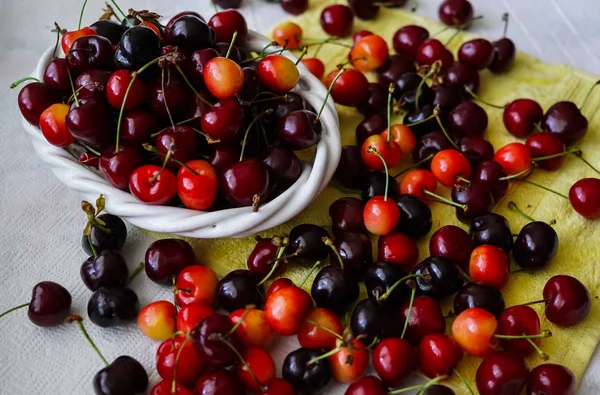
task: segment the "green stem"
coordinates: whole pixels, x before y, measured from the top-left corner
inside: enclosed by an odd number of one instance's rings
[[[403,339],[406,333],[407,327],[408,329],[408,324],[410,320],[412,309],[416,291],[416,287],[411,288],[411,294],[408,309],[408,313],[406,318],[405,321],[401,335],[402,340]]]
[[[509,201],[508,206],[508,208],[514,211],[515,211],[525,218],[531,222],[536,222],[536,220],[531,217],[524,212],[517,206],[515,202],[511,201]]]
[[[119,12],[125,20],[126,20],[130,27],[133,27],[133,25],[129,19],[128,20],[128,15],[124,13],[120,7],[118,5],[115,0],[110,0],[115,7]]]
[[[101,154],[100,152],[90,147],[84,143],[80,141],[78,141],[79,144],[87,150],[91,152],[97,156],[100,156]]]
[[[211,103],[200,94],[194,86],[189,80],[183,71],[177,63],[175,63],[175,66],[187,85],[191,88],[195,95],[205,104],[211,108],[214,108],[214,105]]]
[[[241,325],[248,315],[249,313],[254,307],[246,307],[244,312],[240,318],[236,323],[231,329],[226,336],[230,336],[234,334],[235,332]]]
[[[243,161],[244,152],[248,135],[251,129],[260,117],[271,114],[273,111],[273,109],[268,109],[262,113],[257,115],[251,122],[246,130],[242,144],[241,152],[240,154],[239,161]]]
[[[55,22],[54,21],[55,26],[56,36],[55,46],[53,52],[53,59],[56,59],[57,57],[58,46],[60,41],[61,34],[61,30],[59,25]]]
[[[172,154],[172,150],[169,149],[166,154],[164,158],[163,163],[160,169],[149,181],[151,185],[157,180],[159,176],[166,167],[166,166],[169,161]]]
[[[91,239],[91,235],[89,233],[87,236],[88,242],[90,246],[90,248],[93,254],[93,255],[95,259],[98,255],[94,245],[93,244]]]
[[[544,304],[550,301],[551,299],[549,298],[547,299],[543,299],[534,301],[521,304],[521,306],[527,306],[544,303]]]
[[[456,179],[464,183],[469,184],[471,183],[471,181],[465,178],[460,175],[458,175],[457,174]]]
[[[309,48],[305,46],[302,51],[302,52],[295,63],[296,67],[302,60],[303,58],[307,53],[308,49]]]
[[[311,268],[298,287],[301,288],[303,287],[306,282],[310,277],[312,274],[318,267],[321,263],[321,261],[316,261]]]
[[[71,73],[69,68],[67,66],[67,71],[69,80],[75,103],[76,107],[79,107],[79,104],[77,92],[74,85]]]
[[[575,148],[573,149],[567,150],[562,152],[546,156],[532,158],[531,160],[534,161],[541,161],[555,158],[565,156],[571,154],[576,154],[581,153],[581,149]]]
[[[520,180],[518,181],[522,182],[539,187],[540,188],[552,193],[565,199],[569,199],[568,196],[565,195],[553,190],[549,188],[536,183],[532,181],[526,180]]]
[[[384,201],[387,201],[388,196],[389,182],[389,173],[387,164],[385,160],[375,147],[369,146],[366,151],[368,153],[374,154],[379,157],[379,158],[382,162],[385,170],[386,179],[384,193]],[[388,133],[388,138],[389,136],[392,133]]]
[[[483,100],[478,96],[466,85],[465,84],[464,88],[467,93],[473,97],[473,98],[481,103],[494,108],[503,110],[506,107],[493,104],[491,103]]]
[[[442,375],[434,378],[429,381],[424,385],[423,385],[421,389],[417,395],[421,395],[424,394],[427,389],[428,388],[447,378],[447,376],[446,375]]]
[[[340,351],[344,347],[340,346],[326,353],[314,358],[307,362],[308,367],[309,366],[319,361],[320,360],[328,358],[333,355],[334,355]]]
[[[541,359],[545,361],[549,359],[549,356],[530,338],[526,338],[526,339],[538,354],[538,355]],[[525,335],[525,333],[522,334]]]
[[[27,307],[29,304],[29,302],[14,307],[6,311],[1,314],[0,313],[0,318],[1,318],[10,313],[19,309],[24,308],[22,307]]]
[[[177,371],[182,351],[186,345],[191,339],[190,337],[186,337],[186,338],[181,345],[177,353],[173,372],[173,376],[171,388],[171,393],[175,395],[177,388]]]
[[[392,132],[391,123],[392,101],[394,89],[394,84],[390,83],[388,90],[387,112],[387,143],[390,144]]]
[[[424,387],[422,386],[424,385],[416,385],[414,386],[408,387],[395,390],[392,391],[387,393],[387,395],[394,395],[403,393],[415,390],[419,390]],[[437,377],[441,377],[443,376],[439,376]]]
[[[145,143],[141,145],[144,149],[150,152],[154,153],[163,157],[163,158],[167,156],[168,152],[166,154],[160,151],[156,148],[149,144]],[[191,172],[196,175],[199,175],[199,173],[190,167],[185,163],[176,159],[177,158],[170,158],[170,160],[181,166],[185,168]]]
[[[388,299],[391,294],[396,288],[408,280],[414,278],[420,278],[424,280],[428,280],[430,279],[426,276],[418,274],[410,274],[403,277],[397,281],[383,294],[378,298],[378,302],[382,302]]]
[[[530,173],[534,171],[536,167],[535,163],[533,163],[533,166],[518,173],[513,174],[508,176],[502,177],[501,177],[497,180],[502,181],[507,181],[513,179],[518,178],[526,174]]]
[[[272,276],[276,269],[281,258],[282,258],[284,251],[285,253],[285,248],[286,247],[283,246],[279,247],[276,255],[276,259],[274,260],[273,265],[271,269],[267,275],[258,283],[257,282],[257,287],[258,287],[262,285]]]
[[[420,82],[417,88],[415,95],[415,106],[418,112],[419,110],[419,100],[421,93],[423,85],[426,84],[427,79],[431,78],[434,75],[439,72],[439,70],[441,66],[441,62],[439,61],[435,61],[432,65],[430,70],[425,75]]]
[[[475,393],[469,384],[464,378],[457,370],[453,368],[453,371],[459,378],[467,388],[471,395],[475,395]]]
[[[588,91],[580,107],[579,106],[580,111],[583,110],[583,109],[587,103],[590,96],[595,87],[600,84],[600,81],[596,81]]]
[[[173,119],[167,100],[167,98],[165,90],[165,83],[164,79],[165,75],[165,70],[164,67],[161,71],[161,89],[163,97],[163,100],[168,117],[171,124],[174,129],[175,125]],[[170,70],[168,71],[169,75],[169,82],[170,80]]]
[[[329,333],[337,338],[341,340],[343,340],[343,338],[341,335],[327,327],[309,319],[305,319],[305,323],[306,322],[320,329]]]
[[[339,261],[340,266],[342,270],[344,270],[344,266],[342,258],[337,249],[333,244],[333,241],[328,237],[323,237],[322,240],[326,245],[330,247],[335,254]]]
[[[435,117],[442,132],[448,141],[452,144],[454,148],[460,152],[460,148],[455,141],[451,138],[443,124],[439,116],[439,108],[437,105],[434,110],[433,114]]]
[[[585,163],[594,171],[599,174],[600,174],[600,170],[596,169],[593,165],[582,156],[582,152],[581,151],[578,155],[577,152],[575,155]]]
[[[235,42],[237,38],[239,32],[235,31],[232,37],[230,44],[226,53],[225,58],[227,58],[228,59]]]
[[[315,124],[318,122],[321,115],[326,105],[334,85],[340,77],[346,70],[346,69],[342,67],[337,74],[328,88],[327,92],[324,99],[320,109],[314,122]]]
[[[137,275],[143,270],[144,266],[144,262],[140,262],[134,270],[129,276],[127,280],[127,284],[130,284]]]
[[[110,365],[89,335],[82,322],[83,321],[81,317],[75,314],[74,314],[66,318],[66,322],[75,322],[78,326],[86,339],[91,346],[106,366]]]
[[[261,392],[264,392],[264,388],[259,380],[248,364],[243,357],[235,347],[226,339],[222,337],[219,340],[232,350],[248,371],[258,385],[259,388]]]
[[[81,29],[82,20],[83,16],[88,0],[84,0],[84,2],[80,13],[78,25],[78,30]]]
[[[428,117],[422,120],[407,124],[404,125],[408,127],[414,126],[427,122],[435,117],[435,115],[433,114]]]
[[[549,330],[545,330],[538,334],[532,335],[510,335],[494,334],[493,336],[497,338],[504,339],[530,339],[543,338],[550,337],[553,335],[552,334]]]
[[[423,193],[439,200],[439,201],[452,206],[466,210],[468,206],[460,204],[453,201],[445,198],[441,196],[426,189],[423,189]]]

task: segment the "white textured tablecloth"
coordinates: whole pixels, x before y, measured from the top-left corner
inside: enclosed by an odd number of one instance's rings
[[[58,182],[35,154],[20,124],[20,116],[16,102],[18,90],[8,91],[10,83],[30,73],[42,52],[54,41],[54,35],[50,31],[55,20],[65,28],[74,28],[77,23],[81,0],[0,0],[0,115],[0,308],[0,312],[29,300],[32,286],[38,281],[53,280],[65,285],[73,294],[73,310],[86,318],[86,306],[90,293],[80,280],[79,267],[86,257],[80,246],[81,231],[86,218],[79,208],[80,198]],[[57,328],[45,329],[36,327],[27,320],[25,309],[0,319],[0,394],[92,394],[92,376],[103,365],[74,326],[63,325]],[[519,49],[549,62],[567,63],[577,68],[600,75],[600,2],[593,0],[471,0],[479,14],[486,17],[472,31],[489,38],[500,37],[503,26],[500,20],[502,13],[510,11],[512,22],[508,33]],[[102,329],[87,321],[87,328],[108,360],[124,354],[135,356],[149,371],[154,369],[154,354],[157,344],[141,335],[136,325],[115,329]],[[164,15],[171,15],[183,10],[195,10],[208,17],[213,13],[208,0],[133,0],[129,2],[121,1],[122,8],[149,9]],[[244,0],[243,12],[251,29],[266,33],[272,25],[287,16],[278,5],[255,0]],[[132,269],[142,258],[151,238],[136,229],[131,229],[124,252]],[[140,275],[132,284],[143,305],[151,301],[170,297],[170,289],[159,287]],[[597,351],[579,388],[579,394],[600,394],[600,357]],[[419,13],[436,19],[439,0],[420,0]],[[99,15],[104,2],[90,0],[84,21],[90,23]],[[295,340],[285,340],[273,350],[279,365],[287,350],[295,346]],[[342,387],[338,386],[327,393],[343,393]]]

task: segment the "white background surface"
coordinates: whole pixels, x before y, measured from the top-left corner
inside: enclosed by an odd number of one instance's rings
[[[51,29],[55,20],[65,28],[75,28],[81,4],[80,0],[0,0],[0,149],[0,311],[29,300],[32,286],[38,281],[53,280],[65,285],[73,294],[73,310],[86,317],[87,300],[90,294],[79,279],[79,266],[86,257],[80,247],[81,231],[86,218],[79,208],[80,198],[59,183],[35,154],[20,125],[20,116],[16,102],[18,90],[9,91],[8,87],[11,82],[31,73],[40,55],[54,40]],[[508,11],[513,19],[508,33],[519,49],[549,62],[564,63],[600,75],[600,2],[593,0],[472,0],[477,13],[486,17],[474,27],[473,31],[489,38],[498,37],[502,32],[501,14]],[[75,328],[66,325],[53,329],[37,328],[27,320],[25,309],[0,319],[0,394],[90,394],[92,377],[103,366]],[[109,361],[123,354],[135,356],[149,370],[154,369],[154,352],[157,345],[141,336],[135,325],[117,329],[100,329],[88,322],[87,328]],[[167,16],[183,10],[195,10],[208,17],[213,13],[207,0],[133,0],[128,3],[121,0],[122,8],[149,9]],[[251,28],[265,33],[276,22],[286,17],[277,4],[268,4],[258,0],[246,0],[242,10]],[[124,251],[132,268],[140,261],[151,240],[138,230],[131,229]],[[141,275],[132,284],[143,305],[153,300],[169,298],[170,290],[158,287]],[[597,352],[580,387],[579,394],[600,394],[600,357]],[[420,0],[419,14],[435,18],[440,0]],[[84,22],[90,23],[101,13],[102,1],[90,0]],[[284,353],[280,346],[275,352],[280,361]]]

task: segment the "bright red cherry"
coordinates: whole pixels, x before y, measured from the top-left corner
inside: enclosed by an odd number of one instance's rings
[[[429,38],[429,32],[423,27],[415,25],[408,25],[397,30],[393,37],[393,45],[396,52],[397,53],[413,60],[416,59],[418,49],[423,42]]]
[[[437,180],[434,174],[427,170],[415,169],[405,174],[400,184],[399,189],[401,194],[408,194],[423,199],[429,198],[423,191],[435,192],[437,188]]]
[[[306,316],[306,320],[302,324],[298,333],[298,341],[302,347],[319,349],[317,348],[331,349],[335,348],[338,337],[329,331],[342,335],[343,327],[341,321],[332,311],[324,308],[315,308]],[[327,331],[321,328],[326,328],[330,330]],[[312,323],[311,322],[318,324],[318,326]]]
[[[328,35],[342,38],[350,35],[352,30],[354,14],[351,8],[345,5],[335,4],[336,5],[331,5],[324,8],[321,14],[320,19],[321,26]]]
[[[177,335],[172,339],[165,340],[158,348],[156,354],[156,368],[158,373],[161,378],[167,381],[173,380],[175,373],[177,382],[183,385],[188,385],[192,384],[205,368],[206,362],[195,349],[191,341],[186,341],[186,336]],[[179,360],[176,359],[179,354]]]
[[[419,366],[420,370],[428,377],[433,378],[437,376],[449,374],[462,358],[463,352],[453,339],[443,334],[429,334],[422,338],[417,349]]]
[[[176,324],[175,320],[177,315],[176,309],[172,302],[165,301],[157,301],[149,304],[142,309],[138,316],[138,325],[143,334],[154,340],[164,341],[172,337],[175,330]]]
[[[296,391],[292,385],[287,381],[283,379],[279,378],[273,378],[267,383],[263,387],[264,391],[259,392],[255,395],[296,395]]]
[[[359,41],[355,43],[350,55],[354,67],[363,72],[367,72],[375,70],[382,66],[388,58],[388,47],[386,41],[381,36],[373,34],[363,38]]]
[[[275,363],[269,352],[261,348],[250,348],[242,351],[242,358],[245,360],[246,364],[238,363],[236,371],[238,377],[247,388],[252,391],[258,391],[262,385],[264,385],[275,377]]]
[[[459,227],[452,225],[448,225],[439,229],[430,237],[429,250],[431,256],[443,256],[451,259],[460,266],[463,270],[468,271],[468,265],[473,247],[471,237],[466,231]]]
[[[290,286],[295,286],[295,285],[292,280],[291,280],[287,278],[280,278],[274,281],[273,281],[269,287],[265,296],[265,300],[269,298],[270,295],[274,293],[280,289]]]
[[[462,26],[469,22],[473,16],[473,8],[471,4],[468,0],[446,0],[439,6],[438,14],[441,21],[446,24],[452,26]]]
[[[562,365],[552,364],[542,364],[534,368],[530,373],[526,388],[526,395],[574,395],[576,388],[576,378],[572,371]]]
[[[460,177],[467,179],[471,178],[472,169],[470,164],[466,157],[458,151],[452,150],[441,150],[433,158],[430,166],[432,172],[440,183],[445,186],[450,188],[456,184]]]
[[[239,65],[232,60],[222,57],[217,57],[210,60],[204,67],[203,75],[205,85],[214,96],[220,99],[229,99],[240,93],[244,85],[244,73]]]
[[[275,334],[273,330],[269,325],[267,320],[265,311],[256,309],[250,309],[247,313],[242,321],[246,309],[238,309],[229,314],[229,317],[234,325],[241,321],[234,335],[244,347],[249,348],[258,347],[268,349],[272,344],[274,340]]]
[[[244,388],[237,375],[224,369],[210,371],[200,376],[194,385],[194,394],[202,394],[219,395],[242,394],[244,393]]]
[[[470,258],[469,273],[473,281],[481,282],[485,284],[490,285],[498,289],[504,288],[508,282],[510,274],[510,261],[507,253],[500,248],[492,245],[482,245],[477,247],[473,250]]]
[[[209,209],[213,204],[217,195],[219,184],[218,176],[212,165],[203,160],[193,160],[186,162],[186,166],[182,166],[179,170],[177,176],[177,193],[183,204],[188,208],[201,211]]]
[[[535,124],[540,123],[543,118],[543,109],[536,101],[529,99],[517,99],[510,103],[504,108],[503,117],[504,124],[508,131],[514,136],[518,138],[524,138],[530,135],[535,129]]]
[[[301,27],[295,23],[290,21],[286,21],[281,23],[274,27],[271,36],[273,40],[279,44],[279,46],[289,48],[296,48],[300,46],[303,33],[303,31]]]
[[[345,395],[386,395],[388,392],[380,379],[374,376],[362,376],[351,384],[346,390]]]
[[[430,66],[437,61],[441,61],[441,70],[444,71],[454,64],[454,58],[452,53],[437,39],[427,39],[418,47],[416,55],[416,62],[423,67],[425,65]]]
[[[592,220],[600,218],[600,179],[596,178],[585,178],[578,181],[570,188],[569,195],[569,199],[572,206],[575,211],[585,218]]]
[[[176,382],[173,388],[173,380],[162,380],[154,386],[151,391],[150,395],[193,395],[193,393],[186,388],[181,384]]]
[[[135,170],[131,175],[129,182],[129,188],[131,192],[136,198],[144,203],[154,205],[160,205],[168,203],[175,195],[177,191],[177,177],[168,169],[153,165],[144,165]]]
[[[401,323],[405,321],[409,316],[405,337],[412,345],[418,345],[422,338],[427,335],[436,333],[443,334],[446,328],[446,320],[442,313],[440,304],[434,298],[427,296],[417,296],[413,301],[412,307],[409,311],[410,300],[406,301],[400,308],[400,315]]]
[[[540,320],[535,310],[529,306],[525,305],[517,305],[508,308],[499,316],[497,333],[503,335],[515,336],[524,335],[535,335],[541,333],[541,327]],[[534,338],[532,339],[500,339],[500,343],[503,349],[516,352],[525,356],[532,353],[535,349],[531,343],[540,344],[540,338]]]
[[[203,320],[214,313],[214,310],[209,306],[203,304],[197,303],[192,303],[182,307],[177,314],[177,318],[176,323],[177,331],[181,331],[185,333],[189,333],[193,329]]]
[[[509,352],[496,352],[485,357],[477,370],[476,377],[476,385],[480,395],[519,394],[526,383],[529,376],[529,372],[522,357],[517,354]]]
[[[378,249],[377,262],[391,262],[402,266],[405,270],[410,271],[414,265],[418,262],[419,252],[418,247],[415,240],[404,234],[397,232],[393,232],[379,237],[378,242]]]
[[[80,29],[68,32],[63,35],[61,39],[61,47],[64,53],[64,54],[68,54],[73,43],[79,38],[84,36],[97,35],[96,31],[90,27],[85,27]]]
[[[400,124],[391,125],[392,134],[392,138],[400,147],[403,155],[408,155],[412,153],[416,146],[416,140],[414,135],[410,128],[404,125]],[[388,134],[387,127],[386,130],[381,133],[382,137],[387,140]]]
[[[359,378],[365,371],[369,363],[369,352],[366,348],[365,344],[358,340],[352,339],[349,345],[344,346],[336,353],[330,356],[329,360],[334,378],[341,383],[349,383]],[[348,364],[349,358],[353,362]]]
[[[498,324],[494,315],[486,310],[479,308],[469,308],[460,313],[455,319],[452,326],[452,333],[458,344],[466,351],[473,356],[482,357],[491,353],[498,347],[498,339],[494,337]]]
[[[184,306],[193,303],[200,303],[210,306],[213,302],[215,297],[218,280],[216,273],[212,269],[207,266],[201,265],[192,265],[183,269],[178,275],[174,285],[175,289],[175,298],[179,306]]]
[[[545,301],[545,315],[548,320],[557,325],[565,327],[576,325],[585,319],[591,310],[591,298],[588,289],[578,280],[572,277],[565,275],[558,275],[549,279],[543,289],[543,297]]]
[[[120,110],[122,107],[124,111],[131,111],[140,107],[148,98],[148,91],[144,83],[139,77],[134,80],[131,71],[127,70],[117,70],[109,77],[106,87],[106,96],[110,105],[114,108]]]
[[[564,153],[566,150],[566,146],[555,134],[548,132],[543,132],[539,133],[536,133],[530,136],[525,143],[533,159]],[[536,161],[538,167],[551,171],[559,169],[566,159],[566,155],[562,155],[554,158]]]
[[[527,147],[523,144],[518,142],[510,143],[497,150],[494,156],[494,160],[500,164],[508,175],[513,175],[522,172],[531,167],[531,155]]]
[[[230,43],[233,39],[234,33],[237,33],[236,39],[234,43],[236,45],[241,45],[245,43],[248,35],[248,29],[246,21],[243,15],[239,12],[233,9],[227,9],[216,13],[212,16],[208,22],[208,25],[216,32],[216,42]]]
[[[381,135],[373,135],[366,139],[361,148],[361,154],[363,161],[369,169],[376,171],[381,171],[385,170],[385,166],[379,156],[374,153],[373,149],[379,153],[387,165],[388,169],[394,167],[402,158],[402,151],[399,145],[393,140],[388,141]]]
[[[303,58],[301,62],[304,64],[304,65],[317,79],[322,80],[324,76],[325,70],[325,66],[323,62],[319,59],[317,58]]]
[[[274,92],[282,94],[287,93],[295,87],[299,79],[299,71],[294,62],[288,58],[284,56],[276,54],[272,54],[265,57],[258,63],[256,71],[260,82]]]
[[[265,303],[265,311],[268,322],[275,332],[281,335],[286,336],[297,334],[312,306],[313,302],[311,296],[304,290],[295,286],[288,286],[279,289],[268,296]]]
[[[392,387],[398,387],[406,376],[417,367],[417,362],[416,353],[412,346],[405,340],[401,338],[385,338],[374,349],[372,358],[375,371],[384,382]]]
[[[460,63],[468,65],[478,70],[482,70],[488,67],[492,60],[492,55],[493,49],[492,45],[488,40],[479,38],[481,39],[475,39],[464,42],[459,49],[458,54],[458,59]]]
[[[65,123],[67,115],[71,107],[67,104],[57,103],[52,105],[42,112],[40,116],[39,125],[43,135],[50,144],[59,147],[65,147],[75,142],[74,138],[69,131]]]
[[[329,73],[326,78],[325,85],[330,87],[333,82],[331,93],[332,97],[337,104],[353,107],[357,105],[366,98],[369,92],[369,82],[363,73],[354,69],[345,69],[336,80],[336,76],[341,72],[338,70],[334,70]]]

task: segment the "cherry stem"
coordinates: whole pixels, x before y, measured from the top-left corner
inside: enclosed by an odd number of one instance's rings
[[[416,287],[411,288],[411,294],[409,304],[407,316],[404,323],[403,330],[400,337],[403,339],[406,333],[410,319],[412,311],[413,304],[416,292]]]
[[[387,164],[385,160],[375,147],[369,146],[366,151],[368,153],[374,154],[379,157],[379,158],[382,162],[385,170],[386,179],[384,193],[384,201],[388,202],[387,201],[388,197],[389,181],[389,172]],[[388,138],[390,134],[391,133],[388,133]]]
[[[583,154],[581,151],[578,153],[573,154],[578,157],[580,159],[586,164],[594,171],[599,174],[600,174],[600,170],[596,169],[591,163],[584,158],[583,159]]]
[[[303,58],[307,53],[308,49],[309,48],[305,46],[302,51],[302,52],[295,63],[296,67],[302,60]]]
[[[75,322],[79,327],[84,336],[100,358],[106,366],[110,365],[89,335],[83,324],[83,320],[82,317],[76,314],[73,314],[68,317],[64,320],[68,323]]]
[[[91,234],[88,234],[87,236],[88,242],[90,246],[90,248],[95,259],[98,255],[94,245],[93,244],[91,238]]]
[[[228,59],[235,42],[237,38],[238,34],[237,29],[233,34],[230,44],[226,53],[225,58],[227,58]]]
[[[387,143],[389,144],[391,140],[392,129],[391,128],[391,120],[392,104],[393,94],[395,89],[394,88],[394,84],[390,83],[388,90],[387,112]]]
[[[257,115],[251,122],[247,128],[244,137],[242,144],[241,152],[240,154],[239,161],[242,161],[243,159],[246,143],[249,132],[254,125],[258,120],[261,117],[265,115],[269,115],[269,114],[273,113],[273,109],[268,109],[262,113]]]
[[[600,80],[598,81],[596,81],[588,91],[582,103],[579,108],[581,112],[582,109],[583,111],[583,109],[587,103],[590,96],[592,92],[596,86],[600,85]]]
[[[423,385],[417,385],[392,391],[387,393],[387,395],[394,395],[414,390],[422,390],[416,395],[422,394],[426,389],[447,378],[447,376],[446,375],[442,375],[434,378],[430,380],[425,384]]]
[[[57,57],[58,46],[60,41],[61,33],[62,30],[61,29],[57,22],[54,22],[55,28],[56,29],[52,30],[56,32],[56,39],[54,48],[53,53],[53,58],[56,59]]]
[[[428,281],[431,279],[427,276],[426,276],[418,274],[410,274],[403,277],[397,281],[383,294],[377,299],[378,302],[382,302],[388,299],[392,292],[399,286],[403,283],[410,279],[415,278],[420,278],[426,281]]]
[[[191,88],[195,95],[205,104],[211,108],[214,108],[214,105],[211,103],[201,95],[189,80],[183,71],[177,63],[175,63],[175,66],[187,85]]]
[[[240,318],[227,334],[226,336],[230,336],[234,334],[235,332],[241,325],[248,315],[251,310],[255,308],[254,304],[249,306],[246,306],[245,310],[241,317]]]
[[[29,304],[29,302],[14,307],[0,314],[0,318],[1,318],[10,313],[19,309],[24,308],[22,307],[27,307]]]
[[[221,336],[219,340],[232,350],[236,355],[248,371],[258,385],[259,388],[261,392],[264,392],[264,388],[259,380],[248,364],[243,357],[235,347],[228,340]]]
[[[177,380],[176,382],[177,375],[177,371],[182,351],[186,345],[191,339],[191,337],[186,337],[186,338],[181,345],[177,353],[173,372],[173,376],[171,388],[171,393],[174,394],[176,393],[177,385]]]
[[[80,13],[78,25],[78,30],[82,28],[81,27],[83,16],[88,0],[84,0],[84,2]]]
[[[503,37],[506,37],[507,33],[507,31],[509,23],[509,13],[504,13],[502,17],[502,21],[504,21],[504,24]]]
[[[77,94],[78,91],[76,91],[74,85],[71,73],[69,68],[67,66],[67,71],[70,84],[72,92],[72,94],[76,107],[79,107],[78,95]]]
[[[538,354],[541,359],[545,361],[549,359],[549,356],[530,338],[526,338],[526,339]],[[525,333],[522,334],[525,335]]]
[[[423,189],[423,193],[439,200],[440,202],[465,210],[467,209],[467,205],[460,204],[453,201],[445,198],[441,196],[426,189]]]
[[[515,211],[525,218],[531,222],[536,222],[536,220],[531,217],[524,212],[517,206],[515,202],[511,201],[509,201],[508,206],[508,208],[514,211]]]
[[[417,395],[421,395],[425,393],[426,389],[436,384],[440,381],[448,377],[446,375],[442,375],[434,378],[429,381],[424,385],[422,387],[420,391],[419,391]]]
[[[115,146],[115,153],[117,153],[119,149],[119,144],[121,124],[126,102],[130,91],[133,84],[137,78],[137,76],[148,68],[155,64],[159,62],[159,60],[164,58],[162,55],[143,66],[137,71],[132,72],[132,77],[130,82],[125,93],[119,114],[117,125],[116,141]],[[123,13],[118,6],[113,0],[111,0],[120,12]]]
[[[548,298],[547,299],[543,299],[530,302],[522,304],[520,305],[523,306],[528,306],[537,304],[546,303],[550,301],[552,299]]]
[[[328,88],[328,89],[323,102],[315,120],[314,123],[315,125],[319,120],[321,115],[326,105],[334,85],[340,77],[346,70],[346,69],[342,67],[337,74]]]
[[[565,199],[570,199],[565,195],[563,194],[553,190],[549,188],[539,184],[532,181],[526,180],[517,180],[521,182],[522,182],[539,187],[540,188],[552,193]]]
[[[192,127],[193,132],[194,131],[205,138],[208,145],[213,144],[220,143],[220,140],[218,139],[214,139],[205,133],[198,129]],[[161,132],[157,133],[160,134],[160,133]]]
[[[128,15],[124,13],[115,0],[111,0],[112,3],[122,16],[127,22],[128,23],[131,28],[133,25],[129,19],[128,20]]]
[[[262,99],[254,99],[250,101],[245,101],[240,98],[238,98],[238,102],[239,101],[241,105],[250,106],[254,105],[254,104],[267,102],[277,100],[283,100],[287,102],[289,102],[289,95],[286,94],[282,96],[277,96],[273,94],[270,92],[261,92],[267,94],[272,94],[273,96],[268,98]],[[258,97],[258,95],[254,97]]]
[[[344,270],[344,266],[342,258],[337,249],[333,244],[333,241],[328,237],[323,237],[322,240],[324,244],[330,247],[335,254],[339,261],[340,266],[342,270]]]
[[[555,158],[565,156],[571,154],[576,154],[576,155],[582,151],[578,148],[573,148],[575,149],[570,149],[559,153],[545,156],[532,158],[532,161],[541,161]]]
[[[326,353],[312,359],[307,362],[307,366],[309,366],[319,361],[320,360],[328,358],[331,356],[335,355],[337,353],[342,350],[343,346],[340,346]]]
[[[403,170],[399,173],[393,176],[393,178],[397,178],[402,175],[409,171],[417,168],[423,164],[430,160],[434,157],[434,154],[432,153],[425,158],[411,166]]]
[[[455,141],[451,138],[443,124],[440,118],[439,114],[440,110],[439,109],[439,105],[434,109],[433,113],[442,132],[446,138],[453,146],[456,150],[460,151],[460,148]]]
[[[302,288],[306,282],[321,263],[321,261],[316,261],[311,268],[298,287]]]
[[[100,152],[90,147],[84,143],[80,141],[77,141],[79,145],[80,145],[87,150],[91,152],[97,156],[99,156],[101,155]]]
[[[471,181],[459,175],[458,176],[457,174],[456,179],[464,183],[469,184],[471,183]]]
[[[164,158],[163,163],[160,169],[149,181],[151,185],[156,181],[164,169],[165,169],[168,162],[172,154],[172,150],[169,149],[166,154]]]
[[[415,95],[415,106],[418,112],[420,108],[419,105],[419,99],[421,95],[423,85],[426,84],[427,79],[431,78],[436,74],[438,73],[441,67],[441,62],[439,61],[435,61],[432,65],[430,70],[423,77],[417,88]]]
[[[251,58],[246,59],[240,62],[240,64],[244,64],[250,62],[256,61],[273,54],[277,54],[282,52],[285,50],[289,51],[298,50],[302,50],[306,47],[311,47],[313,46],[327,44],[327,43],[344,47],[351,49],[352,47],[346,44],[334,41],[330,37],[324,41],[312,43],[305,44],[302,46],[290,48],[287,47],[287,39],[285,44],[282,49],[266,53],[265,51],[268,47],[278,45],[278,43],[274,42],[269,44],[263,49],[259,55]]]
[[[148,151],[164,157],[166,157],[170,151],[167,152],[167,154],[158,150],[157,148],[147,143],[145,143],[141,145],[144,149]],[[185,168],[191,172],[195,175],[199,175],[201,173],[199,173],[193,169],[183,162],[178,160],[174,158],[170,158],[170,160],[181,166]]]
[[[68,98],[67,103],[70,103],[72,99],[73,101],[77,95],[78,95],[80,91],[89,86],[93,86],[97,88],[101,88],[101,86],[99,83],[95,82],[91,82],[84,85],[83,85],[73,92],[73,94]]]
[[[165,83],[164,79],[165,75],[165,70],[164,67],[161,71],[161,89],[163,97],[163,99],[166,111],[169,118],[169,121],[174,129],[175,125],[173,119],[167,100],[167,98],[165,90]],[[169,73],[168,78],[169,82],[167,84],[171,83],[170,82],[170,70],[167,72]]]
[[[428,117],[422,120],[407,124],[404,125],[408,127],[414,126],[427,122],[435,117],[435,115],[433,114]]]
[[[453,367],[453,371],[459,378],[464,384],[467,388],[471,395],[475,395],[475,393],[469,384],[459,372],[454,368]]]
[[[343,340],[343,338],[341,335],[327,327],[321,324],[309,319],[305,319],[305,323],[306,322],[320,329],[329,333],[337,338],[341,340]]]
[[[277,253],[276,258],[273,262],[273,264],[271,269],[267,275],[258,283],[257,282],[257,287],[261,286],[262,285],[272,276],[276,269],[281,258],[282,258],[284,251],[285,253],[285,248],[286,247],[283,246],[279,247]]]
[[[183,125],[189,122],[197,120],[201,118],[201,116],[199,116],[197,117],[189,118],[182,121],[178,122],[175,124],[176,126]],[[160,133],[159,131],[158,135]]]
[[[481,103],[494,108],[503,110],[506,107],[498,105],[483,100],[477,95],[466,85],[464,85],[464,88],[467,93],[473,97],[473,98]]]
[[[524,170],[518,173],[513,174],[508,176],[498,178],[499,181],[507,181],[513,179],[518,178],[526,174],[533,172],[537,166],[535,162],[532,162],[532,167]]]
[[[542,338],[551,337],[552,335],[551,331],[547,330],[545,330],[541,332],[541,333],[533,335],[510,335],[494,334],[493,336],[497,338],[504,339],[531,339]]]
[[[127,284],[130,284],[137,275],[143,270],[144,266],[144,262],[140,262],[136,267],[132,273],[131,273],[127,279]]]

